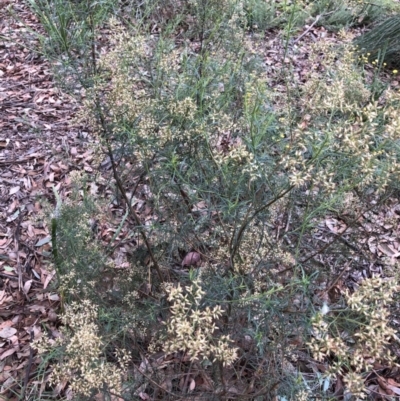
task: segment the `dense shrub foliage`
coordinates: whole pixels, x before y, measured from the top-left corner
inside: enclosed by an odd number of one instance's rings
[[[76,189],[58,207],[52,217],[54,261],[64,305],[64,339],[54,343],[43,337],[36,346],[44,355],[52,349],[61,365],[52,371],[52,382],[68,381],[76,396],[91,400],[98,393],[123,399],[265,399],[296,400],[318,397],[330,399],[335,379],[343,376],[347,396],[365,397],[364,381],[376,361],[393,365],[396,360],[389,346],[396,338],[394,329],[379,330],[390,320],[386,309],[397,292],[397,280],[387,283],[383,278],[368,278],[355,293],[345,292],[335,300],[314,296],[328,291],[331,269],[324,259],[334,258],[336,266],[349,266],[358,261],[342,235],[357,236],[354,226],[364,214],[379,208],[398,190],[399,165],[400,93],[364,73],[350,35],[342,30],[340,43],[322,37],[311,48],[306,75],[300,79],[285,60],[297,51],[290,36],[309,18],[338,29],[380,17],[391,8],[348,2],[274,2],[225,0],[151,1],[120,5],[115,2],[31,1],[47,32],[42,45],[65,87],[76,94],[82,105],[77,121],[90,129],[100,158],[105,154],[110,165],[109,180],[98,178],[98,183],[116,194],[114,201],[124,209],[116,225],[116,233],[108,247],[98,240],[92,222],[110,220],[107,199],[87,192],[89,177],[76,172],[71,178]],[[259,48],[268,44],[258,32],[279,27],[281,68],[267,70]],[[325,241],[316,235],[322,222],[331,215],[346,216],[346,229]],[[116,263],[114,241],[124,226],[128,225],[131,245],[123,268]],[[305,375],[296,366],[300,353],[327,365],[325,376]],[[107,31],[107,45],[101,48],[96,37]]]

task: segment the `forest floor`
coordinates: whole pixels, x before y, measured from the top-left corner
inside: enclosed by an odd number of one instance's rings
[[[54,204],[53,186],[65,197],[69,187],[68,175],[72,169],[84,169],[89,172],[94,171],[90,164],[90,153],[87,149],[88,143],[83,132],[71,124],[77,106],[72,98],[60,92],[52,75],[50,65],[35,53],[33,47],[38,45],[33,38],[30,49],[26,47],[30,34],[28,29],[41,30],[25,2],[13,2],[14,16],[10,15],[4,2],[0,4],[0,384],[0,397],[18,381],[26,386],[36,368],[34,355],[29,343],[44,330],[56,330],[57,312],[59,305],[59,296],[50,289],[55,272],[50,261],[50,239],[48,226],[43,222],[42,208],[44,199]]]
[[[36,373],[38,361],[30,344],[33,339],[40,337],[43,330],[57,334],[59,323],[58,315],[60,300],[54,286],[55,273],[51,259],[51,239],[46,215],[55,204],[54,187],[63,199],[67,199],[71,182],[69,175],[73,170],[83,170],[94,179],[89,185],[91,191],[100,191],[97,181],[99,175],[106,175],[108,180],[109,168],[106,160],[99,162],[93,155],[93,140],[83,127],[73,123],[74,116],[79,106],[72,97],[60,91],[49,63],[35,52],[38,43],[29,30],[41,32],[41,28],[26,4],[20,0],[12,2],[14,15],[9,14],[6,1],[0,2],[0,399],[12,401],[30,398],[24,392],[31,380],[38,380]],[[358,245],[347,244],[358,251],[365,267],[356,273],[338,272],[331,284],[331,291],[344,285],[345,280],[357,280],[374,272],[382,274],[382,262],[394,264],[400,255],[400,205],[397,199],[393,199],[376,215],[372,215],[368,227]],[[293,44],[296,49],[290,56],[290,61],[294,63],[294,72],[300,80],[308,70],[307,57],[310,45],[321,37],[329,37],[333,41],[341,41],[336,34],[310,24],[300,31]],[[279,68],[281,61],[277,60],[281,45],[275,33],[271,32],[264,38],[268,45],[259,47],[264,52],[266,69]],[[318,235],[322,238],[340,234],[345,223],[328,215]],[[101,226],[98,234],[104,242],[116,231],[116,227]],[[114,253],[117,265],[126,263],[121,255],[126,251],[122,244]],[[47,377],[43,376],[36,386],[45,388]],[[12,387],[16,390],[14,398],[9,395]],[[392,80],[392,86],[399,86],[398,82]],[[15,383],[23,383],[17,391]],[[277,83],[277,90],[286,90]],[[118,207],[110,203],[110,209]]]

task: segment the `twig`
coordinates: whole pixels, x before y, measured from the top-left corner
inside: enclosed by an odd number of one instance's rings
[[[145,169],[140,175],[137,180],[131,194],[129,201],[129,205],[132,205],[132,201],[138,187],[140,183],[143,179],[146,174],[146,173]],[[126,238],[122,238],[121,240],[117,242],[114,246],[111,246],[111,242],[108,244],[106,252],[107,256],[113,255],[112,254],[119,245],[123,244]],[[156,156],[156,154],[154,154],[152,159],[151,162],[153,162]]]
[[[375,205],[370,206],[372,207],[367,208],[367,210],[363,211],[354,218],[351,222],[347,223],[346,227],[341,233],[337,234],[336,235],[334,239],[330,242],[326,244],[318,250],[309,256],[299,262],[303,264],[312,259],[317,255],[322,253],[337,241],[340,241],[348,229],[355,223],[367,212],[371,210],[377,206]]]
[[[312,24],[307,28],[305,32],[304,32],[292,43],[295,44],[301,40],[315,25],[318,22],[322,15],[318,15]]]
[[[6,166],[12,164],[18,164],[27,162],[29,159],[37,157],[37,155],[35,156],[28,156],[25,158],[21,160],[16,160],[0,161],[0,167]]]
[[[116,163],[113,155],[110,143],[107,140],[107,148],[109,155],[112,167],[114,178],[117,184],[117,186],[125,202],[128,209],[129,213],[134,220],[138,228],[146,247],[153,265],[156,270],[160,280],[164,282],[161,270],[155,257],[148,239],[146,233],[145,233],[140,220],[136,212],[132,206],[126,192],[120,177],[117,171]]]
[[[20,214],[14,234],[14,241],[16,250],[17,260],[17,264],[18,282],[19,290],[22,290],[23,286],[22,285],[22,270],[20,262],[20,257],[19,253],[20,247],[20,240],[19,242],[21,224],[24,214],[25,213],[20,213]]]
[[[143,228],[140,220],[136,212],[132,206],[120,177],[117,170],[117,164],[115,160],[110,141],[107,135],[109,132],[105,118],[102,110],[100,104],[100,100],[96,97],[96,105],[98,113],[98,118],[99,118],[103,133],[103,137],[105,141],[108,155],[110,159],[112,169],[114,178],[116,182],[118,188],[125,202],[129,212],[129,214],[134,220],[139,230],[139,232],[144,242],[154,267],[161,282],[164,282],[163,276],[159,265],[155,257],[151,246],[147,236]]]
[[[141,369],[134,364],[133,363],[134,368],[144,377],[151,383],[161,390],[174,397],[176,398],[174,399],[180,399],[185,397],[187,396],[179,396],[169,391],[160,385],[152,379],[147,375],[143,373]]]
[[[306,31],[302,34],[295,40],[294,40],[293,44],[295,44],[299,42],[315,25],[319,20],[322,17],[327,16],[333,13],[333,11],[328,13],[318,15],[312,24],[308,27]]]
[[[18,277],[16,276],[8,275],[4,273],[0,272],[0,276],[6,278],[13,280],[18,280]]]
[[[231,254],[231,268],[233,268],[233,260],[239,248],[242,237],[247,227],[254,219],[258,214],[266,209],[290,192],[294,187],[294,185],[291,185],[284,190],[278,195],[273,199],[265,204],[254,211],[252,215],[248,219],[248,213],[246,216],[240,228],[236,237],[236,241],[234,241],[233,235],[230,244]]]
[[[185,379],[184,383],[182,387],[182,391],[184,394],[187,393],[188,388],[188,384],[191,373],[191,370],[193,365],[193,361],[191,361],[188,371],[185,376],[186,376]]]
[[[352,261],[350,260],[342,270],[339,275],[335,278],[333,282],[326,291],[326,293],[329,293],[335,286],[347,270],[350,265]]]
[[[20,398],[20,400],[24,400],[25,399],[25,395],[29,379],[31,369],[33,361],[33,354],[34,352],[32,346],[30,346],[29,360],[25,371],[24,383]],[[30,341],[32,342],[34,339],[34,333],[32,329],[30,332]]]
[[[15,84],[5,88],[3,89],[7,90],[11,89],[15,87],[22,86],[27,86],[33,84],[34,84],[48,80],[50,79],[47,77],[45,78],[41,78],[37,79],[27,82],[23,82]]]

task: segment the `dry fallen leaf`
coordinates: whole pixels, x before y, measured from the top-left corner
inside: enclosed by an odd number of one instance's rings
[[[14,186],[16,187],[12,187],[9,192],[9,195],[12,195],[16,193],[20,190],[20,186]]]
[[[11,355],[15,353],[16,351],[16,349],[14,348],[10,348],[10,349],[6,351],[0,355],[0,360],[2,360]]]
[[[396,257],[400,256],[400,252],[398,252],[391,247],[392,246],[384,243],[382,243],[378,245],[378,249],[386,255],[390,257]]]
[[[27,294],[28,294],[29,291],[31,287],[33,280],[27,280],[24,285],[23,288],[24,293]]]
[[[201,261],[201,257],[199,253],[195,252],[189,252],[185,257],[182,262],[182,267],[189,266],[194,266],[196,267],[200,265]]]
[[[0,331],[0,337],[3,338],[9,338],[14,335],[17,331],[15,328],[11,327],[6,327],[1,330]]]

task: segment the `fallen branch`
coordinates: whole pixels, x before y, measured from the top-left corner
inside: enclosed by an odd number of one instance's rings
[[[333,13],[333,11],[328,13],[318,15],[312,24],[307,28],[305,32],[304,32],[295,40],[294,40],[293,44],[295,44],[299,42],[311,29],[315,26],[321,17],[324,17],[329,15]]]

